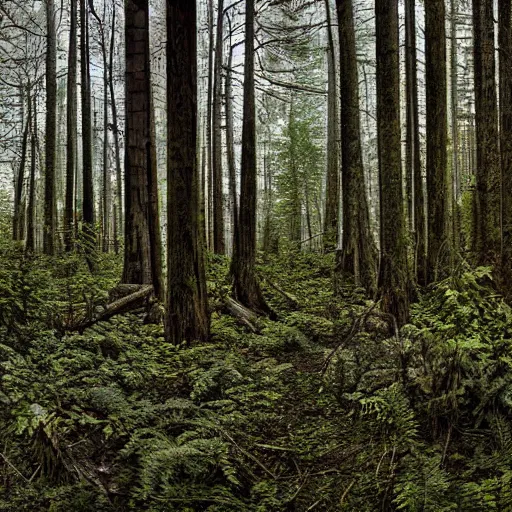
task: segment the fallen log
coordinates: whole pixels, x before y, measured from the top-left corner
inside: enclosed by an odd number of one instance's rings
[[[281,288],[280,286],[273,282],[267,277],[263,277],[263,279],[267,284],[281,295],[288,303],[292,308],[296,309],[300,309],[300,305],[297,299],[293,296]]]
[[[252,311],[244,306],[233,299],[229,297],[227,297],[224,302],[226,308],[229,313],[237,319],[240,323],[246,327],[252,332],[256,334],[259,333],[259,329],[257,326],[258,320],[258,316]]]
[[[141,307],[151,296],[154,290],[152,285],[137,285],[137,289],[128,295],[124,296],[105,306],[103,310],[99,311],[93,318],[87,319],[70,329],[72,331],[78,331],[82,332],[89,327],[100,321],[105,321],[118,314],[125,313]]]

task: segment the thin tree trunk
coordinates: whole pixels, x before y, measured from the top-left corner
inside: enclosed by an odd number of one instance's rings
[[[448,212],[447,201],[448,195],[447,170],[447,76],[446,61],[445,12],[444,0],[426,0],[425,5],[426,82],[426,92],[427,108],[426,112],[427,132],[427,153],[426,157],[428,213],[427,283],[433,283],[446,274],[448,260],[447,255],[449,239],[447,231],[447,218]]]
[[[21,152],[20,163],[15,183],[14,215],[13,218],[13,239],[18,241],[23,239],[22,208],[22,199],[25,176],[26,156],[27,154],[28,138],[30,131],[31,120],[29,118],[25,125],[23,133]],[[29,103],[29,114],[30,116],[31,108]],[[30,104],[30,97],[28,94],[28,100]]]
[[[223,23],[224,19],[223,12],[224,0],[218,0],[218,7],[217,28],[215,52],[215,66],[213,92],[213,128],[212,151],[213,195],[213,208],[214,252],[217,254],[225,254],[224,226],[224,211],[223,188],[222,157],[222,135],[221,131],[222,111],[222,76],[223,54]]]
[[[377,112],[380,184],[381,252],[379,282],[379,287],[383,311],[393,316],[399,327],[407,323],[409,316],[409,299],[410,287],[407,264],[407,244],[402,187],[400,109],[399,45],[398,28],[398,0],[379,0],[376,4],[377,88]]]
[[[376,290],[376,249],[371,232],[362,153],[360,117],[359,84],[357,65],[353,7],[352,0],[337,0],[340,43],[341,113],[342,169],[343,219],[343,244],[341,258],[341,270],[354,276],[357,284],[362,286],[372,295]]]
[[[213,203],[213,160],[212,141],[213,85],[214,59],[213,61],[214,49],[214,12],[213,0],[208,0],[208,32],[209,36],[208,59],[208,73],[207,96],[207,122],[206,131],[207,163],[207,199],[206,203],[207,207],[207,228],[206,237],[209,250],[214,250],[214,231],[213,224],[214,220]]]
[[[55,11],[54,0],[46,0],[47,43],[46,58],[46,113],[45,162],[45,183],[44,228],[43,247],[45,254],[54,255],[55,251],[56,225],[56,159],[57,97],[57,41]]]
[[[225,84],[226,132],[227,158],[229,177],[229,184],[232,207],[233,229],[233,238],[232,243],[234,248],[236,244],[235,238],[238,236],[239,231],[238,226],[238,205],[237,190],[236,169],[234,143],[233,126],[232,77],[233,49],[231,42],[232,37],[231,24],[230,18],[228,17],[230,41],[230,48],[226,73]]]
[[[74,222],[75,222],[74,208],[77,143],[77,50],[77,4],[76,0],[70,0],[70,26],[69,45],[68,66],[67,89],[67,133],[66,156],[66,180],[64,234],[65,248],[67,252],[71,251],[73,243],[72,243],[75,232]]]
[[[451,0],[450,9],[450,28],[451,44],[450,48],[451,52],[450,60],[451,92],[451,113],[452,123],[451,127],[452,147],[452,178],[453,182],[452,203],[452,229],[453,251],[459,251],[460,247],[460,238],[461,224],[459,200],[460,200],[461,180],[460,176],[461,172],[459,162],[460,147],[458,117],[458,92],[457,69],[458,64],[457,53],[457,43],[456,0]]]
[[[82,207],[83,232],[85,244],[85,251],[90,269],[94,267],[91,255],[95,245],[94,228],[94,201],[92,153],[91,99],[90,78],[89,45],[88,20],[88,13],[86,5],[86,0],[80,0],[80,7],[81,29],[80,33],[81,65],[81,95],[82,117],[82,161],[83,169],[82,190],[83,194]]]
[[[242,139],[241,184],[239,230],[239,235],[236,239],[232,263],[232,273],[234,280],[233,290],[236,299],[245,306],[258,312],[271,313],[270,309],[266,303],[262,294],[255,270],[256,256],[256,214],[257,176],[256,153],[256,124],[254,74],[254,0],[246,0],[245,38],[244,89]]]
[[[418,87],[417,64],[415,0],[405,0],[406,60],[406,89],[407,93],[406,110],[407,121],[406,156],[406,172],[412,176],[412,194],[413,205],[409,212],[410,218],[414,235],[414,274],[418,285],[426,285],[426,232],[425,203],[421,163],[421,153],[419,129]]]
[[[197,125],[197,57],[196,26],[196,3],[188,0],[174,0],[167,2],[167,54],[168,162],[167,172],[168,192],[168,249],[167,270],[168,274],[166,336],[169,341],[176,344],[207,339],[209,335],[209,318],[207,302],[203,247],[200,234],[199,203],[199,180],[196,153]]]
[[[340,169],[339,146],[340,133],[338,101],[339,95],[339,90],[337,86],[336,69],[335,59],[336,55],[332,27],[330,7],[330,0],[325,0],[326,17],[327,21],[328,49],[327,58],[328,75],[327,144],[327,169],[324,237],[323,239],[325,251],[331,251],[336,247],[338,236],[338,221],[340,206]]]
[[[113,72],[113,62],[115,39],[116,5],[114,1],[112,8],[112,18],[110,46],[109,65],[109,81],[110,98],[112,114],[112,128],[114,140],[116,175],[116,195],[115,206],[117,213],[117,219],[116,228],[114,231],[114,246],[116,254],[119,252],[119,238],[121,233],[123,233],[123,210],[122,187],[122,177],[121,160],[117,106],[114,87]]]
[[[37,124],[36,96],[35,89],[32,98],[30,91],[30,83],[27,88],[27,102],[29,111],[28,114],[29,119],[31,143],[30,154],[30,172],[28,192],[27,223],[27,229],[25,249],[27,253],[33,253],[35,250],[35,201],[36,197],[35,184],[36,164],[37,142],[36,136]]]

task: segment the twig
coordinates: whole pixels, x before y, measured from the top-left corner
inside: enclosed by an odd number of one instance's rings
[[[322,370],[322,376],[324,375],[328,368],[331,360],[339,349],[350,341],[355,336],[359,329],[362,323],[367,319],[369,315],[376,307],[377,303],[375,303],[364,312],[356,318],[357,319],[353,322],[351,330],[346,338],[337,345],[335,346],[326,359],[323,365]]]
[[[340,509],[343,504],[348,494],[355,483],[355,479],[351,481],[351,482],[341,497],[340,502]]]
[[[32,482],[24,476],[7,458],[3,453],[0,453],[0,455],[3,459],[26,483],[30,484]]]

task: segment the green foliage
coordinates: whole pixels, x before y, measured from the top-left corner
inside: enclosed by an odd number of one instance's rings
[[[179,347],[165,343],[161,325],[144,325],[140,316],[127,314],[96,324],[81,334],[65,332],[65,320],[86,314],[79,297],[85,295],[93,308],[104,300],[117,272],[112,261],[99,259],[98,276],[91,277],[80,258],[28,259],[14,247],[0,257],[3,325],[0,336],[0,510],[70,511],[258,511],[314,510],[495,511],[512,510],[512,440],[511,413],[512,309],[493,291],[492,274],[485,268],[453,277],[433,287],[413,308],[412,323],[392,337],[385,320],[356,290],[346,289],[341,298],[334,298],[330,289],[332,256],[292,253],[258,268],[267,294],[281,321],[261,320],[259,334],[249,332],[233,318],[215,309],[210,343]],[[228,259],[211,256],[209,284],[214,309],[229,294]],[[24,304],[19,281],[30,283]],[[271,283],[278,286],[297,301],[293,305]]]

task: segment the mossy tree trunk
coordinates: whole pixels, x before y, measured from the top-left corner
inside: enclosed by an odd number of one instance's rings
[[[341,113],[342,169],[343,217],[343,243],[341,257],[341,271],[353,275],[357,284],[362,286],[372,295],[376,288],[376,249],[371,233],[362,154],[360,122],[359,85],[356,54],[353,5],[352,0],[337,0],[338,19],[340,40]]]
[[[444,0],[425,0],[426,82],[426,101],[427,143],[426,166],[427,175],[428,221],[427,282],[432,283],[447,272],[449,237],[447,231],[448,198],[447,165],[447,79],[445,25],[445,11]]]
[[[196,154],[197,130],[197,74],[196,3],[188,0],[167,0],[167,97],[168,119],[168,216],[167,231],[168,248],[167,271],[168,275],[167,300],[166,338],[176,344],[198,340],[207,340],[209,333],[209,317],[207,303],[203,247],[200,231],[199,204],[199,178]]]
[[[402,186],[401,155],[400,102],[398,15],[398,0],[379,0],[376,4],[377,90],[377,119],[380,187],[380,232],[381,248],[379,282],[379,289],[383,311],[393,316],[399,327],[409,320],[409,301],[410,287],[407,260],[407,243]]]

